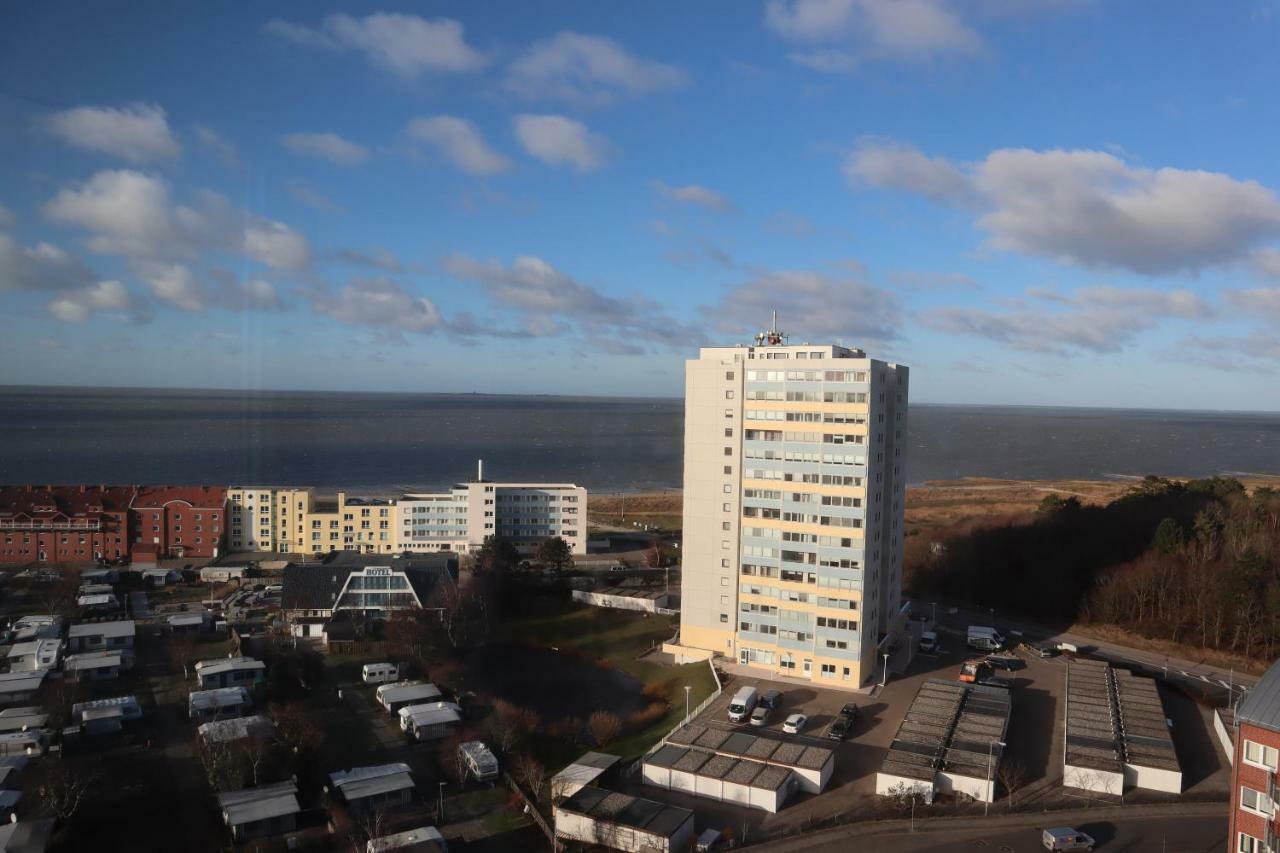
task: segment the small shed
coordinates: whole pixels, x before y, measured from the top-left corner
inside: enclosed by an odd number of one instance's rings
[[[99,594],[81,595],[77,597],[77,605],[81,610],[89,612],[101,612],[118,610],[120,606],[118,600],[113,593],[100,593]]]
[[[462,714],[459,706],[449,702],[430,703],[406,706],[398,712],[401,730],[415,740],[420,741],[436,740],[445,737],[459,726],[462,720]]]
[[[412,800],[414,784],[408,764],[398,762],[384,765],[359,767],[330,774],[330,790],[341,799],[352,813],[361,814],[384,808],[406,805]]]
[[[447,853],[447,843],[439,830],[432,826],[426,826],[382,836],[368,841],[366,847],[366,853],[386,853],[391,850],[400,853]]]
[[[114,651],[97,651],[70,655],[64,661],[63,668],[67,678],[73,681],[96,681],[116,679],[123,664],[122,654]]]
[[[600,752],[591,751],[584,754],[553,776],[551,782],[551,796],[553,801],[572,795],[585,786],[596,784],[619,760],[618,756]]]
[[[573,795],[554,806],[556,837],[591,845],[601,845],[630,853],[680,853],[689,849],[694,840],[694,814],[690,810],[587,785]]]
[[[142,718],[141,707],[133,695],[103,699],[92,700],[72,705],[71,716],[74,723],[80,726],[83,732],[90,735],[117,732],[121,730],[124,723]]]
[[[407,706],[439,701],[443,694],[433,683],[419,680],[407,680],[379,686],[376,691],[377,701],[390,713],[395,713]]]
[[[194,667],[197,680],[201,689],[210,689],[234,686],[252,686],[265,681],[265,663],[251,657],[228,657],[197,662]]]
[[[168,616],[166,620],[166,628],[171,633],[178,634],[187,633],[194,634],[203,633],[211,630],[213,621],[212,614],[202,611],[200,612],[181,613]]]
[[[234,840],[240,842],[295,831],[297,824],[297,816],[301,811],[297,798],[297,787],[292,781],[219,794],[218,799],[224,821],[230,830]]]
[[[246,576],[247,566],[206,566],[200,570],[200,580],[207,583],[218,583],[229,582],[233,580],[241,580]]]
[[[247,689],[243,685],[202,691],[194,691],[189,694],[188,710],[190,719],[205,722],[213,720],[239,717],[244,715],[252,706],[251,698]]]
[[[50,670],[44,669],[31,671],[0,673],[0,703],[6,704],[30,700],[39,690]]]
[[[253,715],[244,717],[211,721],[198,726],[197,733],[206,744],[219,743],[230,743],[249,740],[257,740],[269,738],[274,730],[274,723],[267,717],[260,715]]]
[[[131,620],[82,623],[70,626],[68,633],[69,652],[75,653],[104,650],[120,651],[123,656],[127,656],[134,645],[136,633],[136,624]]]

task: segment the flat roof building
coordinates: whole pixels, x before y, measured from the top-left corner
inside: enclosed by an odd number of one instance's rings
[[[393,763],[384,765],[359,767],[329,774],[331,790],[339,796],[349,810],[357,814],[370,812],[378,809],[406,805],[412,800],[414,785],[409,766],[403,763]]]
[[[250,686],[261,683],[265,680],[265,662],[249,657],[230,657],[199,661],[194,666],[194,672],[200,688],[204,690],[237,686]]]
[[[296,817],[301,811],[297,798],[297,787],[292,781],[219,794],[218,799],[224,822],[230,830],[234,840],[238,842],[290,832],[296,830]]]
[[[551,782],[551,797],[553,801],[572,795],[585,786],[595,784],[600,777],[605,774],[620,760],[618,756],[600,752],[592,751],[582,755],[553,776]]]
[[[253,705],[248,689],[243,686],[231,687],[189,692],[188,709],[190,719],[205,722],[212,720],[243,716]]]
[[[1228,852],[1276,850],[1275,839],[1280,838],[1280,819],[1275,810],[1275,792],[1280,785],[1280,661],[1272,665],[1252,689],[1245,693],[1236,706],[1234,715],[1229,718],[1233,736],[1232,747],[1229,831],[1227,841]]]
[[[595,787],[587,786],[553,806],[556,837],[591,845],[597,844],[629,853],[681,853],[691,847],[694,835],[694,813],[690,810]]]
[[[74,653],[103,650],[110,650],[124,652],[133,648],[136,634],[135,622],[131,620],[83,623],[72,625],[68,632],[68,641],[69,650]]]

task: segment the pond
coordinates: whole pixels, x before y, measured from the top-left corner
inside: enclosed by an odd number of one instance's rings
[[[545,721],[572,717],[585,718],[595,711],[608,711],[624,719],[630,714],[642,710],[650,701],[642,694],[644,683],[619,669],[597,666],[594,661],[581,656],[548,648],[524,646],[516,644],[498,644],[475,650],[467,658],[469,686],[535,712]]]

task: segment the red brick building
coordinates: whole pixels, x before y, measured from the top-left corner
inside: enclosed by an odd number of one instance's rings
[[[1278,849],[1280,834],[1276,810],[1277,786],[1280,780],[1280,662],[1276,662],[1254,688],[1239,701],[1235,712],[1230,823],[1228,838],[1228,853],[1267,853]]]
[[[128,527],[130,505],[135,493],[134,487],[76,486],[26,486],[0,486],[0,563],[59,562],[82,563],[128,556],[131,542]]]
[[[226,488],[206,486],[143,486],[138,488],[130,508],[131,525],[133,537],[131,555],[134,562],[146,562],[165,557],[189,558],[214,557],[220,555],[224,536],[226,512]]]

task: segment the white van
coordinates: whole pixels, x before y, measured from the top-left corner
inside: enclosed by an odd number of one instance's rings
[[[728,717],[731,722],[740,723],[746,722],[757,704],[758,698],[758,692],[756,688],[747,686],[739,689],[728,706]]]
[[[384,662],[367,664],[362,667],[362,679],[365,684],[380,684],[396,681],[399,677],[399,664]]]
[[[992,627],[982,626],[969,626],[967,634],[967,646],[980,651],[989,652],[999,651],[1004,647],[1005,641],[1003,636]]]
[[[1055,828],[1045,829],[1042,834],[1042,843],[1045,849],[1052,851],[1092,851],[1095,845],[1095,840],[1087,834],[1070,827]]]

